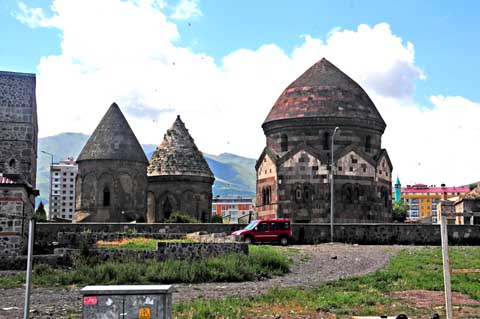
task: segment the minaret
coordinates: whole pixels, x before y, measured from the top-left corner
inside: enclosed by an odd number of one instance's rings
[[[400,202],[401,200],[401,185],[398,175],[396,181],[394,188],[395,188],[395,193],[394,198],[395,196],[395,202]]]

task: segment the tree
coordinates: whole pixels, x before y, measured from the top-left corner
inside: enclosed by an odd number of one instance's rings
[[[395,202],[393,206],[392,215],[394,221],[403,222],[404,222],[407,217],[408,211],[408,205],[402,201],[398,202]]]
[[[40,203],[37,208],[35,212],[34,218],[35,216],[36,221],[41,222],[43,222],[47,220],[46,213],[43,203],[44,202],[40,202]]]

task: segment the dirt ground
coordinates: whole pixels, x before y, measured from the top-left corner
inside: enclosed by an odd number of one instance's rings
[[[391,256],[403,249],[416,249],[411,246],[365,246],[338,244],[320,244],[322,245],[281,247],[295,260],[290,273],[284,276],[253,282],[225,283],[183,284],[174,285],[176,291],[173,295],[173,303],[191,301],[197,298],[222,298],[228,296],[253,296],[261,294],[272,288],[298,287],[307,288],[314,288],[325,282],[337,280],[342,278],[374,272],[385,265]],[[31,299],[31,318],[76,318],[81,311],[81,297],[79,293],[79,287],[57,288],[33,288]],[[0,319],[11,319],[23,317],[24,288],[13,289],[0,289]],[[443,304],[442,292],[415,291],[413,292],[397,292],[394,296],[399,298],[403,302],[425,308],[435,309]],[[332,314],[317,312],[313,313],[300,309],[284,309],[278,304],[278,311],[272,316],[261,315],[263,309],[253,310],[249,318],[274,318],[278,319],[301,318],[337,318]],[[480,318],[480,307],[479,303],[459,294],[455,294],[454,303],[461,312],[461,318]]]

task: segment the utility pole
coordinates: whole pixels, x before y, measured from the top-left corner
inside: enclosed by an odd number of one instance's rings
[[[332,137],[331,144],[331,169],[330,190],[331,203],[330,208],[330,242],[332,242],[333,244],[334,238],[334,228],[333,224],[334,218],[334,173],[336,165],[335,166],[334,159],[334,142],[336,133],[339,128],[340,127],[335,127]]]
[[[450,269],[449,265],[448,242],[447,219],[446,213],[441,212],[441,224],[440,222],[441,232],[442,256],[443,262],[444,284],[445,295],[446,311],[446,319],[453,319],[452,312],[452,299],[451,290]]]
[[[29,319],[29,311],[30,302],[31,284],[32,265],[33,255],[33,247],[34,229],[35,221],[32,216],[29,220],[28,244],[27,266],[26,277],[25,299],[24,310],[24,319]]]
[[[42,150],[41,152],[43,153],[51,156],[50,175],[50,184],[49,193],[50,191],[49,198],[49,203],[48,216],[47,220],[51,220],[51,206],[53,201],[52,200],[52,187],[53,177],[52,173],[53,163],[53,159],[54,155],[53,154]]]

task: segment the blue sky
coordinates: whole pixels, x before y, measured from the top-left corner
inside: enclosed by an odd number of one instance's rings
[[[397,174],[407,183],[422,182],[429,184],[463,184],[480,179],[476,166],[480,151],[471,147],[471,142],[480,140],[480,94],[476,78],[480,71],[478,56],[480,47],[478,14],[480,3],[476,1],[451,2],[445,1],[265,1],[159,0],[8,0],[0,3],[0,70],[37,73],[37,101],[39,109],[40,137],[67,131],[91,133],[111,102],[115,101],[120,105],[141,143],[159,143],[165,131],[173,122],[177,113],[181,115],[200,149],[209,153],[229,152],[255,158],[260,154],[265,142],[261,125],[271,107],[284,88],[312,64],[324,56],[353,78],[367,91],[387,123],[382,145],[388,150]],[[437,153],[446,144],[462,150],[462,155]]]
[[[389,23],[394,33],[415,44],[415,61],[425,72],[429,80],[417,83],[416,99],[428,106],[427,96],[438,93],[465,96],[480,102],[480,93],[475,76],[480,73],[480,63],[477,56],[480,51],[480,23],[478,19],[480,3],[476,1],[464,1],[459,4],[451,1],[297,1],[264,1],[246,0],[240,1],[228,0],[224,1],[204,1],[200,3],[202,15],[177,23],[182,38],[177,42],[198,52],[205,52],[219,61],[224,56],[238,48],[255,49],[266,43],[275,43],[283,49],[289,51],[301,42],[300,36],[306,33],[323,39],[334,27],[352,29],[363,23],[373,25],[382,22]],[[35,72],[41,56],[60,53],[60,42],[61,32],[54,28],[40,29],[32,29],[18,21],[14,16],[18,9],[17,1],[8,0],[0,4],[0,30],[4,30],[0,47],[0,66],[5,70]],[[38,0],[25,2],[26,4],[43,8],[48,12],[52,1]]]

